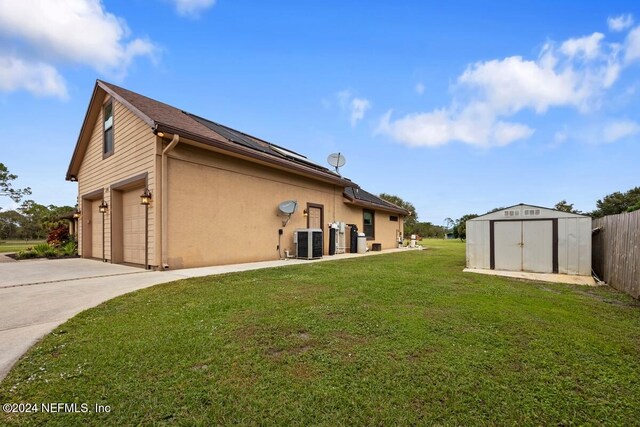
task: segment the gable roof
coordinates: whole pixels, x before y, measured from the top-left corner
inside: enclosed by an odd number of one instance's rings
[[[98,101],[108,94],[125,106],[149,126],[154,133],[178,134],[184,138],[204,144],[250,160],[268,164],[275,167],[343,186],[356,186],[358,185],[327,168],[313,162],[300,154],[268,142],[169,105],[101,80],[97,80],[66,176],[66,180],[73,180],[77,175],[92,133],[92,126],[100,113],[101,105]]]
[[[470,219],[469,221],[475,221],[482,220],[493,219],[497,218],[502,219],[505,211],[513,210],[515,208],[527,209],[531,209],[531,208],[543,211],[555,217],[588,217],[588,215],[582,214],[578,214],[559,210],[551,208],[528,204],[521,203],[507,207],[480,215],[478,217]],[[521,219],[521,216],[510,218],[516,220]]]
[[[400,214],[405,216],[411,214],[407,209],[402,208],[360,188],[350,187],[346,187],[343,195],[352,203],[360,206],[380,209]]]

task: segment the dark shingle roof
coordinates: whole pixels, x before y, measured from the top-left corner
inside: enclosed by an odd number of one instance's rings
[[[346,187],[343,195],[348,199],[354,202],[359,202],[359,204],[370,205],[374,208],[376,207],[406,215],[410,212],[402,208],[360,188]]]
[[[323,174],[332,176],[337,179],[349,181],[333,171],[323,166],[317,164],[300,154],[226,126],[201,117],[153,99],[109,83],[98,81],[99,85],[107,88],[128,103],[130,108],[136,110],[148,119],[148,124],[156,129],[167,128],[203,138],[225,143],[230,147],[234,146],[241,146],[265,155],[277,158],[281,160],[311,168]]]

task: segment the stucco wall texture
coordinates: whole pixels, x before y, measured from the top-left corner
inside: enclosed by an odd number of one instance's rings
[[[109,262],[125,262],[127,250],[124,246],[123,230],[131,228],[123,226],[123,198],[127,193],[148,188],[154,196],[148,212],[148,266],[162,267],[162,249],[161,192],[167,196],[167,261],[169,269],[174,269],[278,259],[287,250],[294,252],[293,234],[296,228],[307,228],[307,218],[302,214],[308,203],[323,206],[324,253],[328,254],[329,239],[327,228],[329,223],[336,221],[354,224],[363,230],[363,207],[351,204],[343,196],[343,187],[194,146],[183,139],[167,156],[167,188],[161,189],[161,153],[167,142],[163,143],[142,120],[114,99],[114,152],[111,156],[103,157],[103,118],[101,112],[95,122],[92,135],[78,174],[79,190],[79,204],[83,213],[79,225],[79,250],[82,257],[105,259]],[[383,249],[396,248],[398,236],[403,226],[402,215],[375,209],[375,237],[367,241],[369,248],[374,243],[380,243]],[[279,202],[296,199],[299,207],[283,228],[284,217],[278,211]],[[98,214],[95,206],[103,200],[110,206],[106,214]],[[102,229],[104,229],[104,252],[102,248]],[[391,216],[398,217],[398,221],[389,220]]]

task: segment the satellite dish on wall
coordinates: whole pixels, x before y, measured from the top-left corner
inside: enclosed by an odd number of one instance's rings
[[[333,153],[328,156],[327,161],[330,165],[334,167],[336,171],[336,173],[339,173],[339,168],[345,165],[346,164],[346,160],[345,156],[340,153]]]
[[[283,227],[285,227],[288,223],[292,214],[296,211],[297,207],[297,201],[293,200],[282,201],[278,206],[279,212],[283,215],[287,215],[287,219],[283,221]]]
[[[290,215],[294,213],[296,211],[297,207],[297,201],[293,200],[287,200],[289,201],[284,201],[280,203],[278,207],[280,212],[285,215]]]

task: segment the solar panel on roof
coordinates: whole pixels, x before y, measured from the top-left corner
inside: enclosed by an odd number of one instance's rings
[[[247,135],[235,130],[184,111],[183,112],[198,122],[232,142],[237,143],[246,147],[253,149],[295,162],[305,164],[332,174],[334,174],[334,172],[310,160],[304,156],[289,150],[276,146],[265,141],[263,145],[259,143]]]
[[[249,148],[255,149],[264,152],[268,152],[268,150],[263,146],[252,140],[248,137],[227,127],[192,114],[185,112],[188,115],[203,125],[224,137],[230,141],[243,145]]]

